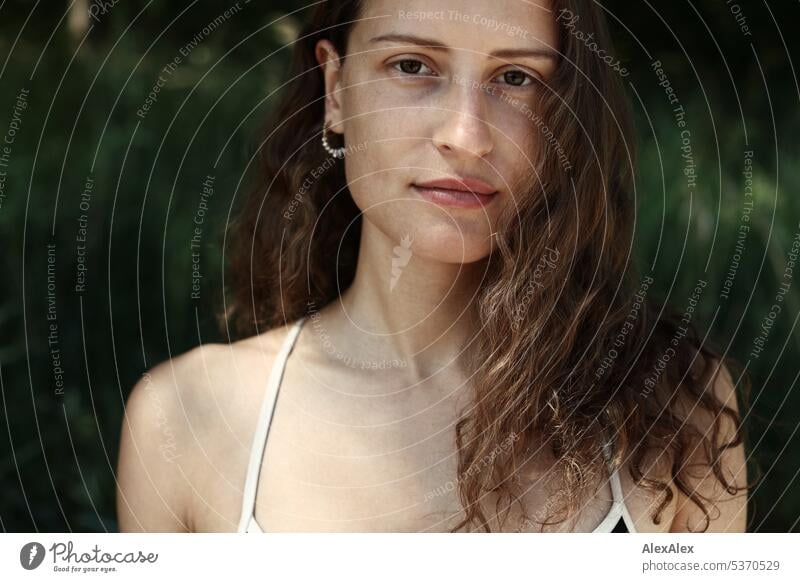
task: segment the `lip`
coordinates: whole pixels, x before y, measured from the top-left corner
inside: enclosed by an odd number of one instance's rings
[[[498,191],[484,181],[476,178],[468,177],[453,177],[451,178],[446,178],[415,184],[417,186],[429,189],[442,189],[468,192],[472,192],[483,195],[492,195]]]
[[[464,208],[481,208],[492,202],[496,197],[498,193],[491,185],[477,178],[464,177],[462,178],[447,178],[412,184],[414,188],[423,198],[440,205]]]

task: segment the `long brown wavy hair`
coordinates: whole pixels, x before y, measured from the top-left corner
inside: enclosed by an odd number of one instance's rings
[[[515,487],[516,470],[537,446],[550,446],[563,480],[563,505],[546,516],[569,515],[584,502],[607,466],[602,443],[613,442],[613,467],[630,458],[630,474],[640,486],[665,495],[651,517],[656,524],[674,496],[666,481],[644,477],[644,464],[652,452],[668,456],[672,483],[705,513],[707,530],[713,501],[694,491],[687,474],[690,456],[702,450],[714,474],[731,495],[742,491],[721,472],[720,454],[744,441],[741,417],[710,390],[724,362],[739,385],[743,405],[749,400],[750,382],[739,364],[702,339],[693,323],[649,296],[650,276],[642,278],[631,261],[634,151],[631,115],[621,77],[558,19],[561,57],[555,74],[548,81],[534,113],[552,134],[537,151],[529,181],[497,228],[497,244],[478,298],[481,332],[475,344],[474,401],[456,425],[459,494],[465,517],[452,531],[473,528],[491,531],[481,501],[491,492],[505,512],[519,499]],[[359,241],[361,214],[348,192],[343,163],[330,164],[322,180],[306,179],[328,156],[320,144],[326,87],[313,51],[319,38],[328,38],[345,60],[349,33],[362,8],[362,0],[341,0],[317,4],[293,47],[293,60],[280,99],[262,129],[255,182],[232,229],[229,251],[231,296],[224,315],[241,335],[250,335],[283,325],[337,299],[354,279]],[[553,0],[554,15],[568,9],[601,48],[612,46],[604,15],[593,1]],[[714,424],[708,435],[686,419],[688,409],[710,414]],[[727,443],[722,437],[727,418],[736,429]]]

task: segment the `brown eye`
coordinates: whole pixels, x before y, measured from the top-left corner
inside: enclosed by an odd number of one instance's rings
[[[395,62],[392,66],[396,69],[405,74],[412,75],[420,75],[423,67],[430,70],[425,64],[418,60],[414,59],[405,59]]]
[[[523,85],[527,77],[528,76],[520,71],[510,71],[505,73],[505,79],[509,84],[517,86]]]
[[[501,74],[505,83],[515,87],[521,87],[533,84],[537,80],[533,76],[519,69],[514,69]]]

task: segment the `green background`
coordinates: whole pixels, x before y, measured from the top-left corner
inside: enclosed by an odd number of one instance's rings
[[[257,146],[255,130],[275,100],[267,97],[280,84],[289,61],[290,43],[305,13],[297,1],[252,1],[200,42],[169,76],[144,120],[136,115],[165,65],[229,5],[213,2],[167,3],[120,1],[85,33],[79,25],[71,31],[67,4],[14,1],[0,4],[0,135],[6,134],[20,89],[29,89],[28,105],[12,148],[0,213],[0,528],[5,531],[115,531],[114,472],[124,398],[144,370],[195,345],[222,339],[214,318],[222,306],[223,271],[222,248],[225,227],[243,197],[242,180]],[[719,346],[747,365],[753,380],[753,409],[748,415],[753,457],[764,475],[751,500],[751,531],[800,531],[799,440],[797,430],[800,335],[796,330],[800,283],[793,284],[758,359],[749,356],[784,275],[787,256],[799,228],[800,90],[792,61],[800,62],[797,36],[792,29],[800,14],[797,2],[738,2],[752,35],[745,37],[724,1],[659,2],[656,13],[647,2],[606,1],[618,53],[627,68],[642,153],[637,180],[636,255],[644,272],[654,272],[656,294],[683,309],[698,279],[708,280],[695,319]],[[680,138],[664,94],[649,64],[659,58],[688,115],[699,186],[689,196],[680,155]],[[745,150],[753,150],[754,209],[729,299],[719,298],[733,258],[743,205]],[[217,178],[202,230],[202,289],[199,300],[191,300],[192,266],[190,243],[203,182],[210,173]],[[95,180],[87,216],[86,291],[75,292],[81,195],[88,175]],[[54,293],[58,341],[48,345],[48,244],[55,245]],[[60,349],[64,394],[56,394],[51,357],[52,347]]]

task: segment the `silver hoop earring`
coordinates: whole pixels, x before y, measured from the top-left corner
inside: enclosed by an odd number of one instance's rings
[[[342,159],[345,157],[346,147],[335,148],[331,147],[327,138],[328,124],[326,121],[323,125],[322,134],[322,144],[324,149],[333,157],[337,159]]]

